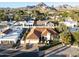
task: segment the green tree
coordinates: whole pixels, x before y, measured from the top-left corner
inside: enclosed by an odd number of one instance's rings
[[[44,13],[43,11],[43,13],[38,10],[32,10],[32,15],[31,13],[32,17],[35,17],[37,21],[38,20],[45,20],[47,18],[48,14],[48,12]]]
[[[56,27],[56,30],[60,33],[64,31],[69,31],[67,26],[63,24],[60,24],[60,25]]]
[[[20,20],[20,16],[16,14],[15,13],[14,20],[16,21]]]
[[[72,34],[75,40],[75,43],[77,43],[79,47],[79,31],[75,31],[77,32],[73,32]]]
[[[62,32],[60,35],[60,39],[62,40],[60,40],[62,43],[68,45],[66,44],[71,44],[71,36],[70,32]]]
[[[4,20],[5,14],[4,10],[0,10],[0,20]]]

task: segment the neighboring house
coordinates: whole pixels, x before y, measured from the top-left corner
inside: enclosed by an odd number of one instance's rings
[[[54,26],[54,23],[50,22],[49,22],[45,25],[50,26]]]
[[[12,45],[17,43],[18,39],[19,40],[21,39],[19,38],[21,33],[22,33],[22,30],[24,29],[19,28],[15,28],[15,27],[11,29],[9,29],[5,31],[0,34],[0,44],[12,44]]]
[[[63,23],[67,26],[70,27],[74,28],[73,27],[77,26],[77,21],[73,21],[73,19],[71,17],[67,17]]]
[[[34,25],[39,26],[57,26],[58,24],[58,22],[51,21],[43,20],[44,21],[38,20],[40,21],[34,21]]]
[[[67,17],[64,22],[59,22],[59,24],[64,24],[68,27],[74,28],[74,27],[78,25],[77,21],[75,21],[72,19],[70,18],[72,17]]]
[[[77,26],[77,22],[72,20],[66,20],[68,21],[64,21],[64,24],[69,27],[73,27],[72,28],[76,26]]]
[[[28,26],[33,26],[34,22],[35,21],[30,20],[28,21],[20,21],[14,24],[17,25]]]
[[[30,25],[33,26],[34,25],[34,21],[30,20],[28,21],[26,21],[26,25]]]
[[[79,31],[79,27],[75,27],[73,28],[69,28],[70,32],[74,32]]]
[[[44,20],[43,21],[39,20],[40,21],[34,21],[34,25],[41,26],[45,26],[46,25],[48,21]]]
[[[46,25],[49,26],[58,26],[58,22],[49,21],[49,23],[48,21]]]
[[[18,25],[22,26],[26,25],[26,21],[19,21],[14,24],[15,25],[20,26]]]
[[[51,29],[47,28],[35,28],[31,29],[31,30],[27,35],[24,41],[27,45],[27,43],[32,44],[37,44],[41,41],[46,40],[44,41],[48,41],[52,39],[53,41],[53,38],[57,36],[59,34],[57,32],[50,28]]]

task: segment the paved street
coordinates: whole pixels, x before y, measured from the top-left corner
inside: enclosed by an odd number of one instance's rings
[[[19,54],[18,54],[12,57],[39,57],[39,56],[38,52],[24,52]]]
[[[74,56],[79,54],[79,48],[70,47],[66,46],[62,46],[61,44],[56,46],[55,46],[44,51],[43,50],[44,57],[63,57],[70,56]],[[34,48],[25,50],[22,48],[15,49],[9,48],[6,49],[0,48],[0,57],[39,57],[39,52],[35,51],[37,50],[35,49]]]
[[[51,48],[45,51],[45,56],[43,57],[62,57],[71,56],[75,56],[79,54],[79,49],[78,48],[70,47],[59,45],[56,46]]]
[[[16,49],[15,48],[13,49],[13,48],[6,48],[5,46],[3,47],[2,46],[0,46],[0,57],[38,57],[39,55],[38,55],[38,52],[36,51],[37,49],[33,47],[33,48],[31,48],[26,50],[23,47],[20,47],[20,48]],[[5,47],[5,48],[4,47]]]

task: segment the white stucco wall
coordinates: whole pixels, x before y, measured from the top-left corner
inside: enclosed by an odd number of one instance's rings
[[[35,44],[39,43],[39,39],[26,39],[26,43]]]

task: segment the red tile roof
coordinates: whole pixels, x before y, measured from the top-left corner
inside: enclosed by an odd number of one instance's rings
[[[38,38],[42,36],[41,35],[47,36],[47,33],[51,33],[53,35],[57,35],[57,32],[52,29],[44,28],[37,28],[33,29],[30,30],[33,30],[29,32],[26,38],[27,39],[40,39]]]
[[[34,29],[42,33],[46,28],[36,28]]]
[[[42,33],[41,35],[47,36],[47,35],[49,32],[46,28]]]
[[[41,34],[39,31],[35,30],[34,31],[29,33],[26,38],[27,39],[40,39],[38,38],[42,35]]]
[[[52,29],[45,29],[42,33],[42,35],[47,36],[48,32],[49,33],[52,35],[57,35],[57,32]]]

